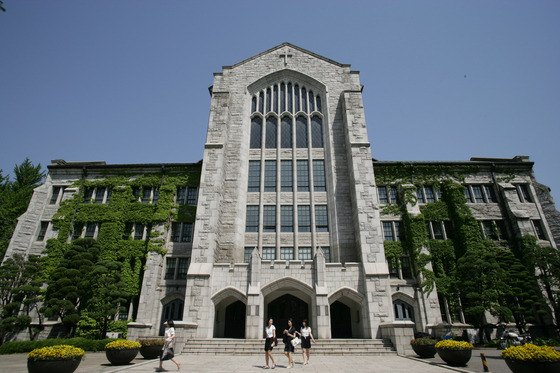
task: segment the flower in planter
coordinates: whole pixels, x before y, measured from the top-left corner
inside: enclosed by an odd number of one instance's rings
[[[463,341],[448,340],[444,340],[436,343],[435,346],[436,349],[449,350],[472,350],[474,347],[471,343]]]
[[[70,360],[81,359],[84,355],[85,351],[83,349],[68,345],[56,345],[54,346],[45,347],[32,350],[28,355],[28,360],[34,361],[43,360]]]
[[[105,349],[108,350],[116,350],[133,349],[137,349],[141,347],[141,344],[135,341],[125,340],[116,340],[105,345]]]
[[[140,339],[139,342],[140,343],[142,347],[153,346],[163,346],[165,343],[165,339]]]
[[[537,346],[533,344],[527,344],[519,346],[512,346],[502,351],[501,358],[521,361],[534,362],[553,362],[560,361],[560,352],[556,351],[553,347],[547,346]]]
[[[410,344],[414,346],[425,345],[435,345],[437,342],[438,341],[430,337],[423,337],[422,338],[418,338],[411,340]]]

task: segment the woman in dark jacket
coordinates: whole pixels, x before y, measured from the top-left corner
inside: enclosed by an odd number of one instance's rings
[[[284,330],[283,334],[284,334],[283,340],[285,345],[284,354],[288,357],[289,361],[288,370],[294,366],[295,362],[293,358],[294,347],[291,342],[296,336],[296,331],[294,327],[291,318],[288,321],[288,328]]]

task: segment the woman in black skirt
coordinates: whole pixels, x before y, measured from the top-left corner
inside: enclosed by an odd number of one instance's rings
[[[272,355],[272,350],[276,343],[276,334],[275,327],[273,324],[273,320],[272,318],[268,320],[268,324],[265,328],[265,333],[266,337],[265,342],[265,356],[266,364],[265,369],[270,369],[269,362],[269,358],[272,362],[272,369],[276,368],[275,367],[275,363],[274,359]]]
[[[293,358],[294,347],[291,342],[296,336],[296,331],[294,327],[291,318],[288,321],[288,328],[283,331],[284,336],[283,341],[285,345],[284,354],[288,357],[289,361],[288,370],[294,366],[295,362]]]
[[[316,343],[315,339],[314,339],[310,328],[307,323],[307,320],[303,320],[302,325],[300,332],[295,332],[300,335],[301,339],[301,345],[303,357],[304,365],[309,364],[309,358],[310,354],[311,342]]]

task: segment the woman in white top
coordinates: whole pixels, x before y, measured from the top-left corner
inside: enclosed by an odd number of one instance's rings
[[[311,328],[307,324],[307,320],[303,320],[302,325],[300,332],[296,332],[301,336],[301,343],[304,365],[309,363],[310,350],[311,346],[311,339],[315,344],[316,342],[312,335]]]
[[[269,358],[272,362],[272,369],[276,368],[275,367],[275,363],[274,359],[272,355],[272,350],[276,343],[276,334],[275,327],[273,324],[273,319],[269,319],[268,324],[265,328],[265,333],[266,337],[265,344],[265,356],[266,364],[265,369],[270,369],[269,362]]]
[[[176,365],[179,371],[181,365],[174,357],[174,349],[173,351],[175,335],[174,324],[173,320],[167,320],[164,325],[166,327],[165,334],[165,343],[163,347],[162,354],[160,358],[160,363],[159,367],[156,371],[165,371],[162,366],[163,360],[169,360],[173,361]]]

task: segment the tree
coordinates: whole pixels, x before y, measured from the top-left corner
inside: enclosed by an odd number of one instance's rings
[[[14,167],[15,180],[11,182],[8,176],[3,176],[0,170],[0,260],[4,257],[4,253],[8,246],[19,217],[26,211],[32,196],[34,189],[42,183],[45,174],[41,169],[41,165],[34,166],[27,158],[21,164]]]
[[[91,273],[90,277],[92,289],[92,296],[88,303],[88,315],[96,321],[99,329],[99,333],[101,338],[105,336],[108,330],[109,322],[113,320],[116,314],[123,309],[120,305],[126,302],[123,292],[125,287],[120,275],[121,265],[119,262],[108,260],[100,260],[94,267]]]
[[[11,333],[28,328],[29,332],[30,340],[33,340],[41,329],[42,321],[42,317],[38,310],[38,306],[42,299],[42,295],[40,275],[41,270],[38,256],[31,256],[26,260],[23,255],[16,255],[6,260],[0,268],[0,314],[2,318],[2,322],[0,328],[0,344],[4,341],[5,337]],[[31,314],[36,311],[39,318],[39,326],[34,328],[31,324]]]
[[[92,289],[91,276],[99,254],[99,250],[96,241],[92,239],[76,239],[72,244],[47,281],[47,288],[45,302],[42,310],[47,317],[58,316],[67,327],[69,336],[73,336],[75,332],[76,326],[80,318],[81,311],[87,308],[88,302],[92,297]]]

